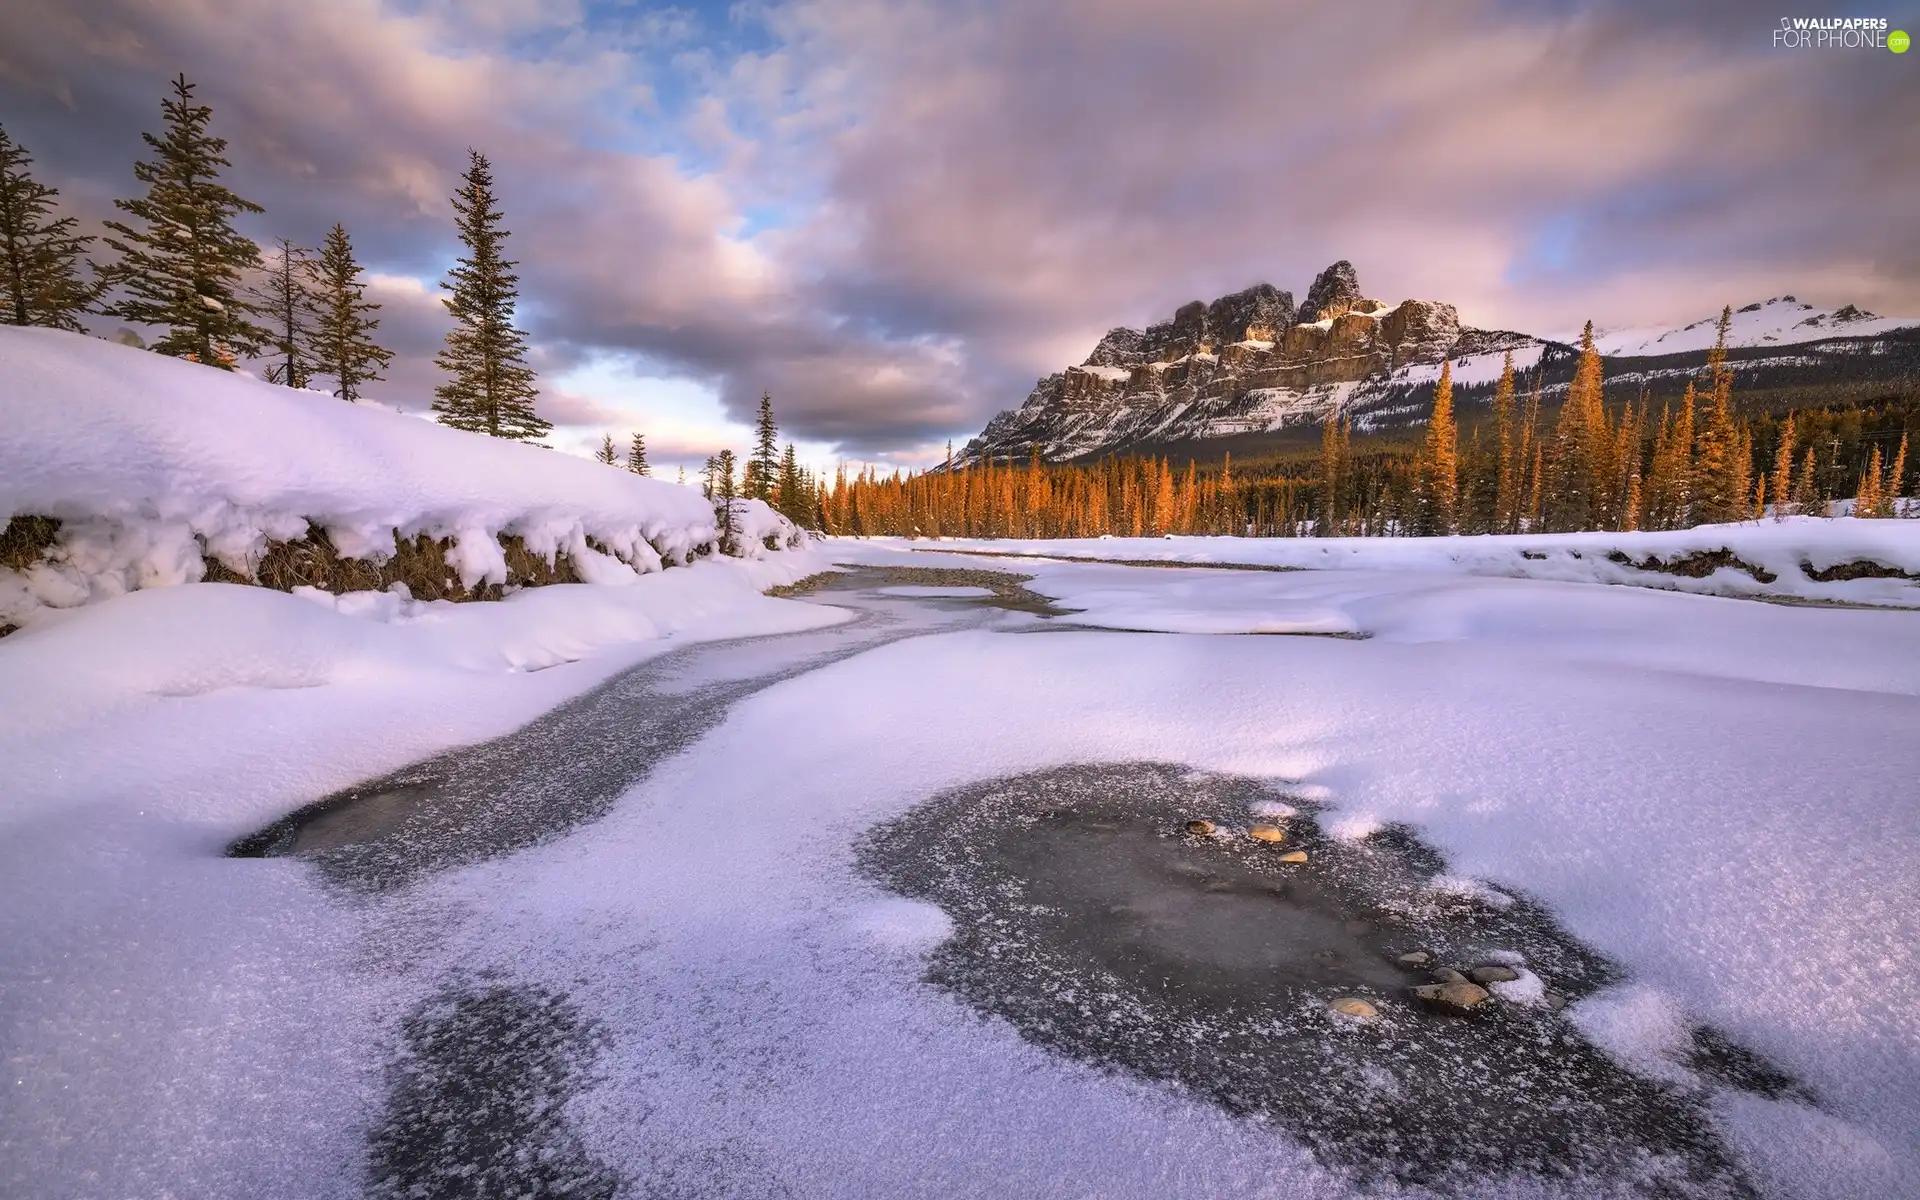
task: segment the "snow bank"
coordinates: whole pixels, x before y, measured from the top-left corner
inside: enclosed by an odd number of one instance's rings
[[[1920,521],[1794,518],[1659,532],[1409,538],[1262,539],[1222,537],[1063,539],[872,539],[875,543],[930,550],[956,550],[1066,558],[1281,567],[1303,569],[1435,572],[1647,587],[1710,595],[1823,601],[1895,607],[1920,607]],[[1699,577],[1671,570],[1676,564]]]
[[[465,589],[510,581],[500,537],[520,537],[529,553],[550,563],[563,554],[583,582],[620,585],[710,549],[718,536],[713,509],[697,492],[545,449],[457,431],[377,407],[359,406],[62,331],[5,328],[0,337],[0,519],[32,514],[62,522],[50,559],[24,570],[0,570],[0,624],[20,624],[40,608],[73,606],[139,589],[200,581],[210,557],[240,576],[251,576],[271,542],[306,538],[315,526],[343,557],[381,561],[394,554],[396,537],[447,541],[446,563]],[[742,501],[735,516],[744,555],[799,543],[799,531],[759,501]]]

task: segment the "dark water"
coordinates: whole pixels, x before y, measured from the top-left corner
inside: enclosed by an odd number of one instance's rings
[[[1620,972],[1522,896],[1506,907],[1437,894],[1423,886],[1445,864],[1406,829],[1392,828],[1355,843],[1326,839],[1304,803],[1282,847],[1189,835],[1183,825],[1196,816],[1245,830],[1250,802],[1275,796],[1260,783],[1149,763],[1071,767],[959,789],[876,832],[860,851],[862,868],[901,894],[936,903],[955,920],[955,935],[934,953],[927,977],[1051,1051],[1185,1089],[1240,1115],[1272,1121],[1305,1140],[1325,1162],[1367,1179],[1392,1179],[1464,1195],[1489,1178],[1526,1174],[1561,1180],[1595,1179],[1648,1196],[1750,1196],[1712,1124],[1705,1091],[1641,1077],[1604,1056],[1555,1010],[1491,1000],[1468,1018],[1424,1011],[1406,989],[1434,978],[1429,968],[1399,966],[1399,954],[1426,950],[1437,964],[1471,968],[1498,950],[1516,951],[1553,988],[1576,999],[1620,978]],[[1701,1059],[1730,1082],[1769,1092],[1787,1081],[1754,1056],[1703,1030]],[[1329,1016],[1327,1002],[1357,996],[1377,1006],[1379,1019],[1363,1024]],[[1280,863],[1281,850],[1304,848],[1307,864]]]

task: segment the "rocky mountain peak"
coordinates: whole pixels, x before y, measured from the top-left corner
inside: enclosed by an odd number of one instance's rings
[[[1297,318],[1300,323],[1309,324],[1340,316],[1352,310],[1363,298],[1359,288],[1356,271],[1348,260],[1339,260],[1320,272],[1311,285]]]

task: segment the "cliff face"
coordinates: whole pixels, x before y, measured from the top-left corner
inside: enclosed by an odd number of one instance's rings
[[[1274,429],[1344,408],[1371,381],[1382,385],[1407,369],[1438,363],[1464,343],[1479,353],[1541,345],[1524,335],[1463,330],[1452,304],[1408,299],[1392,307],[1361,295],[1352,265],[1341,260],[1315,278],[1305,306],[1296,311],[1291,294],[1264,283],[1213,301],[1184,304],[1170,319],[1141,331],[1122,327],[1108,331],[1083,363],[1042,379],[1020,408],[1001,413],[966,448],[960,461],[1027,455],[1036,444],[1045,458],[1055,461],[1160,442],[1219,437]]]
[[[1290,294],[1263,283],[1208,303],[1192,302],[1146,330],[1110,329],[1083,363],[1041,379],[1021,407],[999,413],[955,458],[960,466],[993,457],[1025,459],[1036,446],[1047,461],[1060,461],[1119,452],[1155,453],[1170,445],[1236,438],[1241,446],[1272,442],[1285,429],[1344,414],[1361,431],[1423,421],[1442,359],[1452,360],[1457,403],[1483,403],[1509,351],[1516,369],[1539,381],[1550,405],[1570,377],[1576,349],[1564,341],[1463,327],[1452,304],[1410,299],[1391,306],[1362,295],[1352,264],[1341,261],[1320,272],[1297,310]],[[1849,305],[1828,312],[1785,296],[1743,307],[1732,315],[1729,356],[1739,388],[1768,391],[1780,404],[1824,403],[1876,388],[1913,389],[1920,374],[1920,320],[1878,317]],[[1685,326],[1605,331],[1596,337],[1610,394],[1673,396],[1701,369],[1715,333],[1714,316]]]

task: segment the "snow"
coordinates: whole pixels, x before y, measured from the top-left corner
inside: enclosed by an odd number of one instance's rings
[[[1451,361],[1451,379],[1456,386],[1466,387],[1496,384],[1503,371],[1507,355],[1503,351],[1464,356]],[[1442,364],[1433,363],[1403,367],[1394,372],[1393,382],[1403,384],[1426,384],[1438,382]],[[1543,342],[1516,348],[1512,353],[1513,367],[1517,375],[1536,366],[1545,350]]]
[[[453,539],[448,562],[467,587],[507,578],[497,534],[520,535],[536,555],[568,554],[583,580],[625,585],[714,541],[714,512],[697,492],[549,450],[453,430],[381,409],[342,402],[59,330],[0,328],[0,390],[8,419],[0,426],[0,517],[35,514],[63,521],[57,560],[22,573],[0,569],[0,623],[23,624],[45,607],[69,607],[138,589],[195,582],[204,576],[203,552],[247,574],[272,539],[304,538],[310,522],[323,528],[343,555],[390,554],[394,535]],[[757,501],[742,501],[739,516],[748,556],[766,553],[762,539],[795,540],[793,527]]]
[[[1084,365],[1070,369],[1094,376],[1110,383],[1125,382],[1131,377],[1132,371],[1127,368],[1115,366],[1093,365]]]
[[[1524,896],[1624,969],[1623,981],[1570,1007],[1567,1018],[1630,1068],[1701,1090],[1765,1195],[1897,1196],[1920,1171],[1920,832],[1911,813],[1920,755],[1920,615],[1897,608],[1913,585],[1879,580],[1878,609],[1791,606],[1602,583],[1605,546],[1664,555],[1729,543],[1751,563],[1834,563],[1869,553],[1914,568],[1913,522],[1762,523],[1680,534],[1351,542],[1123,539],[1011,547],[1121,559],[1308,560],[1338,569],[1284,572],[1180,569],[938,553],[969,544],[855,540],[643,574],[626,585],[529,588],[497,603],[422,604],[394,591],[341,597],[215,584],[149,588],[36,615],[0,645],[0,1000],[7,1026],[0,1104],[0,1194],[355,1197],[400,1021],[450,984],[481,979],[550,989],[592,1021],[599,1058],[565,1115],[636,1194],[1350,1196],[1354,1183],[1318,1164],[1285,1128],[1242,1121],[1177,1091],[1049,1054],[926,983],[926,956],[951,929],[944,912],[891,895],[853,870],[854,849],[875,826],[956,785],[1064,764],[1157,760],[1264,780],[1276,806],[1307,799],[1342,837],[1405,823],[1446,857],[1431,887],[1488,902]],[[393,896],[343,895],[300,859],[224,860],[224,843],[334,789],[514,728],[637,661],[696,641],[822,628],[846,611],[759,593],[834,562],[1017,571],[1072,618],[886,598],[884,644],[767,686],[636,784],[601,818],[504,857],[428,876]],[[272,473],[233,453],[232,478],[269,494],[240,508],[298,512],[271,473],[320,503],[355,497],[343,441],[289,439]],[[1684,1036],[1706,1021],[1806,1083],[1821,1106],[1726,1092],[1686,1067]],[[598,465],[552,468],[582,512],[636,520],[651,492],[596,489]],[[153,430],[132,441],[130,475],[179,485],[151,462],[188,457]],[[1580,1195],[1579,1181],[1484,1179],[1487,1196]],[[1365,637],[1221,636],[1271,626],[1333,626]],[[1555,983],[1540,963],[1498,994],[1518,1004]],[[416,496],[446,497],[430,462],[396,478]],[[734,665],[782,653],[770,639],[727,646]]]
[[[878,589],[879,594],[889,596],[905,598],[979,598],[995,595],[991,589],[965,586],[935,586],[903,585]]]
[[[1870,337],[1920,325],[1920,317],[1839,316],[1839,310],[1819,309],[1787,297],[1768,299],[1756,309],[1733,312],[1727,342],[1732,347],[1797,344],[1835,337]],[[1595,346],[1608,356],[1647,356],[1702,351],[1715,345],[1718,312],[1678,328],[1646,327],[1596,333]],[[1578,336],[1558,339],[1577,343]]]
[[[922,983],[923,956],[946,935],[945,914],[890,896],[849,871],[851,848],[872,826],[957,783],[1072,762],[1159,759],[1253,775],[1326,806],[1326,821],[1409,822],[1449,857],[1441,888],[1536,898],[1631,973],[1628,982],[1569,1010],[1611,1052],[1645,1070],[1674,1071],[1675,1023],[1709,1020],[1809,1082],[1825,1108],[1739,1096],[1715,1102],[1737,1143],[1785,1194],[1893,1194],[1919,1163],[1920,976],[1914,969],[1920,840],[1904,808],[1920,761],[1920,619],[1903,612],[1794,608],[1641,590],[1403,570],[1233,573],[913,554],[900,545],[836,540],[812,553],[662,572],[631,588],[534,588],[505,603],[434,607],[446,623],[582,596],[625,603],[673,585],[734,595],[703,628],[745,632],[828,610],[750,595],[749,577],[804,559],[1020,570],[1038,591],[1136,613],[1193,606],[1197,584],[1231,581],[1250,615],[1287,601],[1339,605],[1374,638],[1143,636],[1090,629],[1021,637],[1037,618],[897,641],[765,690],[632,790],[606,818],[548,844],[435,878],[383,906],[333,898],[298,861],[235,863],[211,857],[221,841],[336,785],[497,729],[604,676],[618,653],[533,673],[507,671],[499,630],[452,632],[393,600],[351,617],[313,599],[229,586],[156,589],[70,612],[0,642],[6,760],[17,773],[0,813],[0,977],[14,1001],[11,1087],[0,1098],[8,1192],[209,1195],[354,1195],[358,1129],[380,1102],[380,1066],[393,1021],[447,979],[485,972],[562,991],[598,1023],[604,1042],[592,1089],[574,1107],[591,1150],[660,1190],[698,1163],[730,1163],[800,1194],[1350,1195],[1279,1128],[1245,1125],[1188,1097],[1052,1057]],[[1553,1187],[1488,1180],[1488,1194],[1554,1194]],[[48,704],[37,681],[72,676]]]
[[[994,554],[1312,569],[1458,574],[1636,586],[1709,595],[1782,598],[1894,607],[1920,607],[1920,581],[1889,577],[1817,582],[1804,573],[1803,563],[1818,571],[1862,560],[1920,576],[1920,521],[1835,519],[1793,517],[1654,533],[1604,533],[1426,538],[1270,538],[1194,537],[1075,539],[944,539],[916,543],[899,539],[875,539],[873,545],[978,551]],[[1638,567],[1651,558],[1664,563],[1729,549],[1742,561],[1777,577],[1768,583],[1734,566],[1722,567],[1699,579]],[[1196,618],[1210,603],[1217,607],[1222,592],[1209,590],[1210,600],[1196,600]],[[1277,621],[1318,619],[1291,609],[1276,614]],[[1633,562],[1621,565],[1607,555],[1624,554]],[[1247,626],[1241,632],[1284,632]]]

